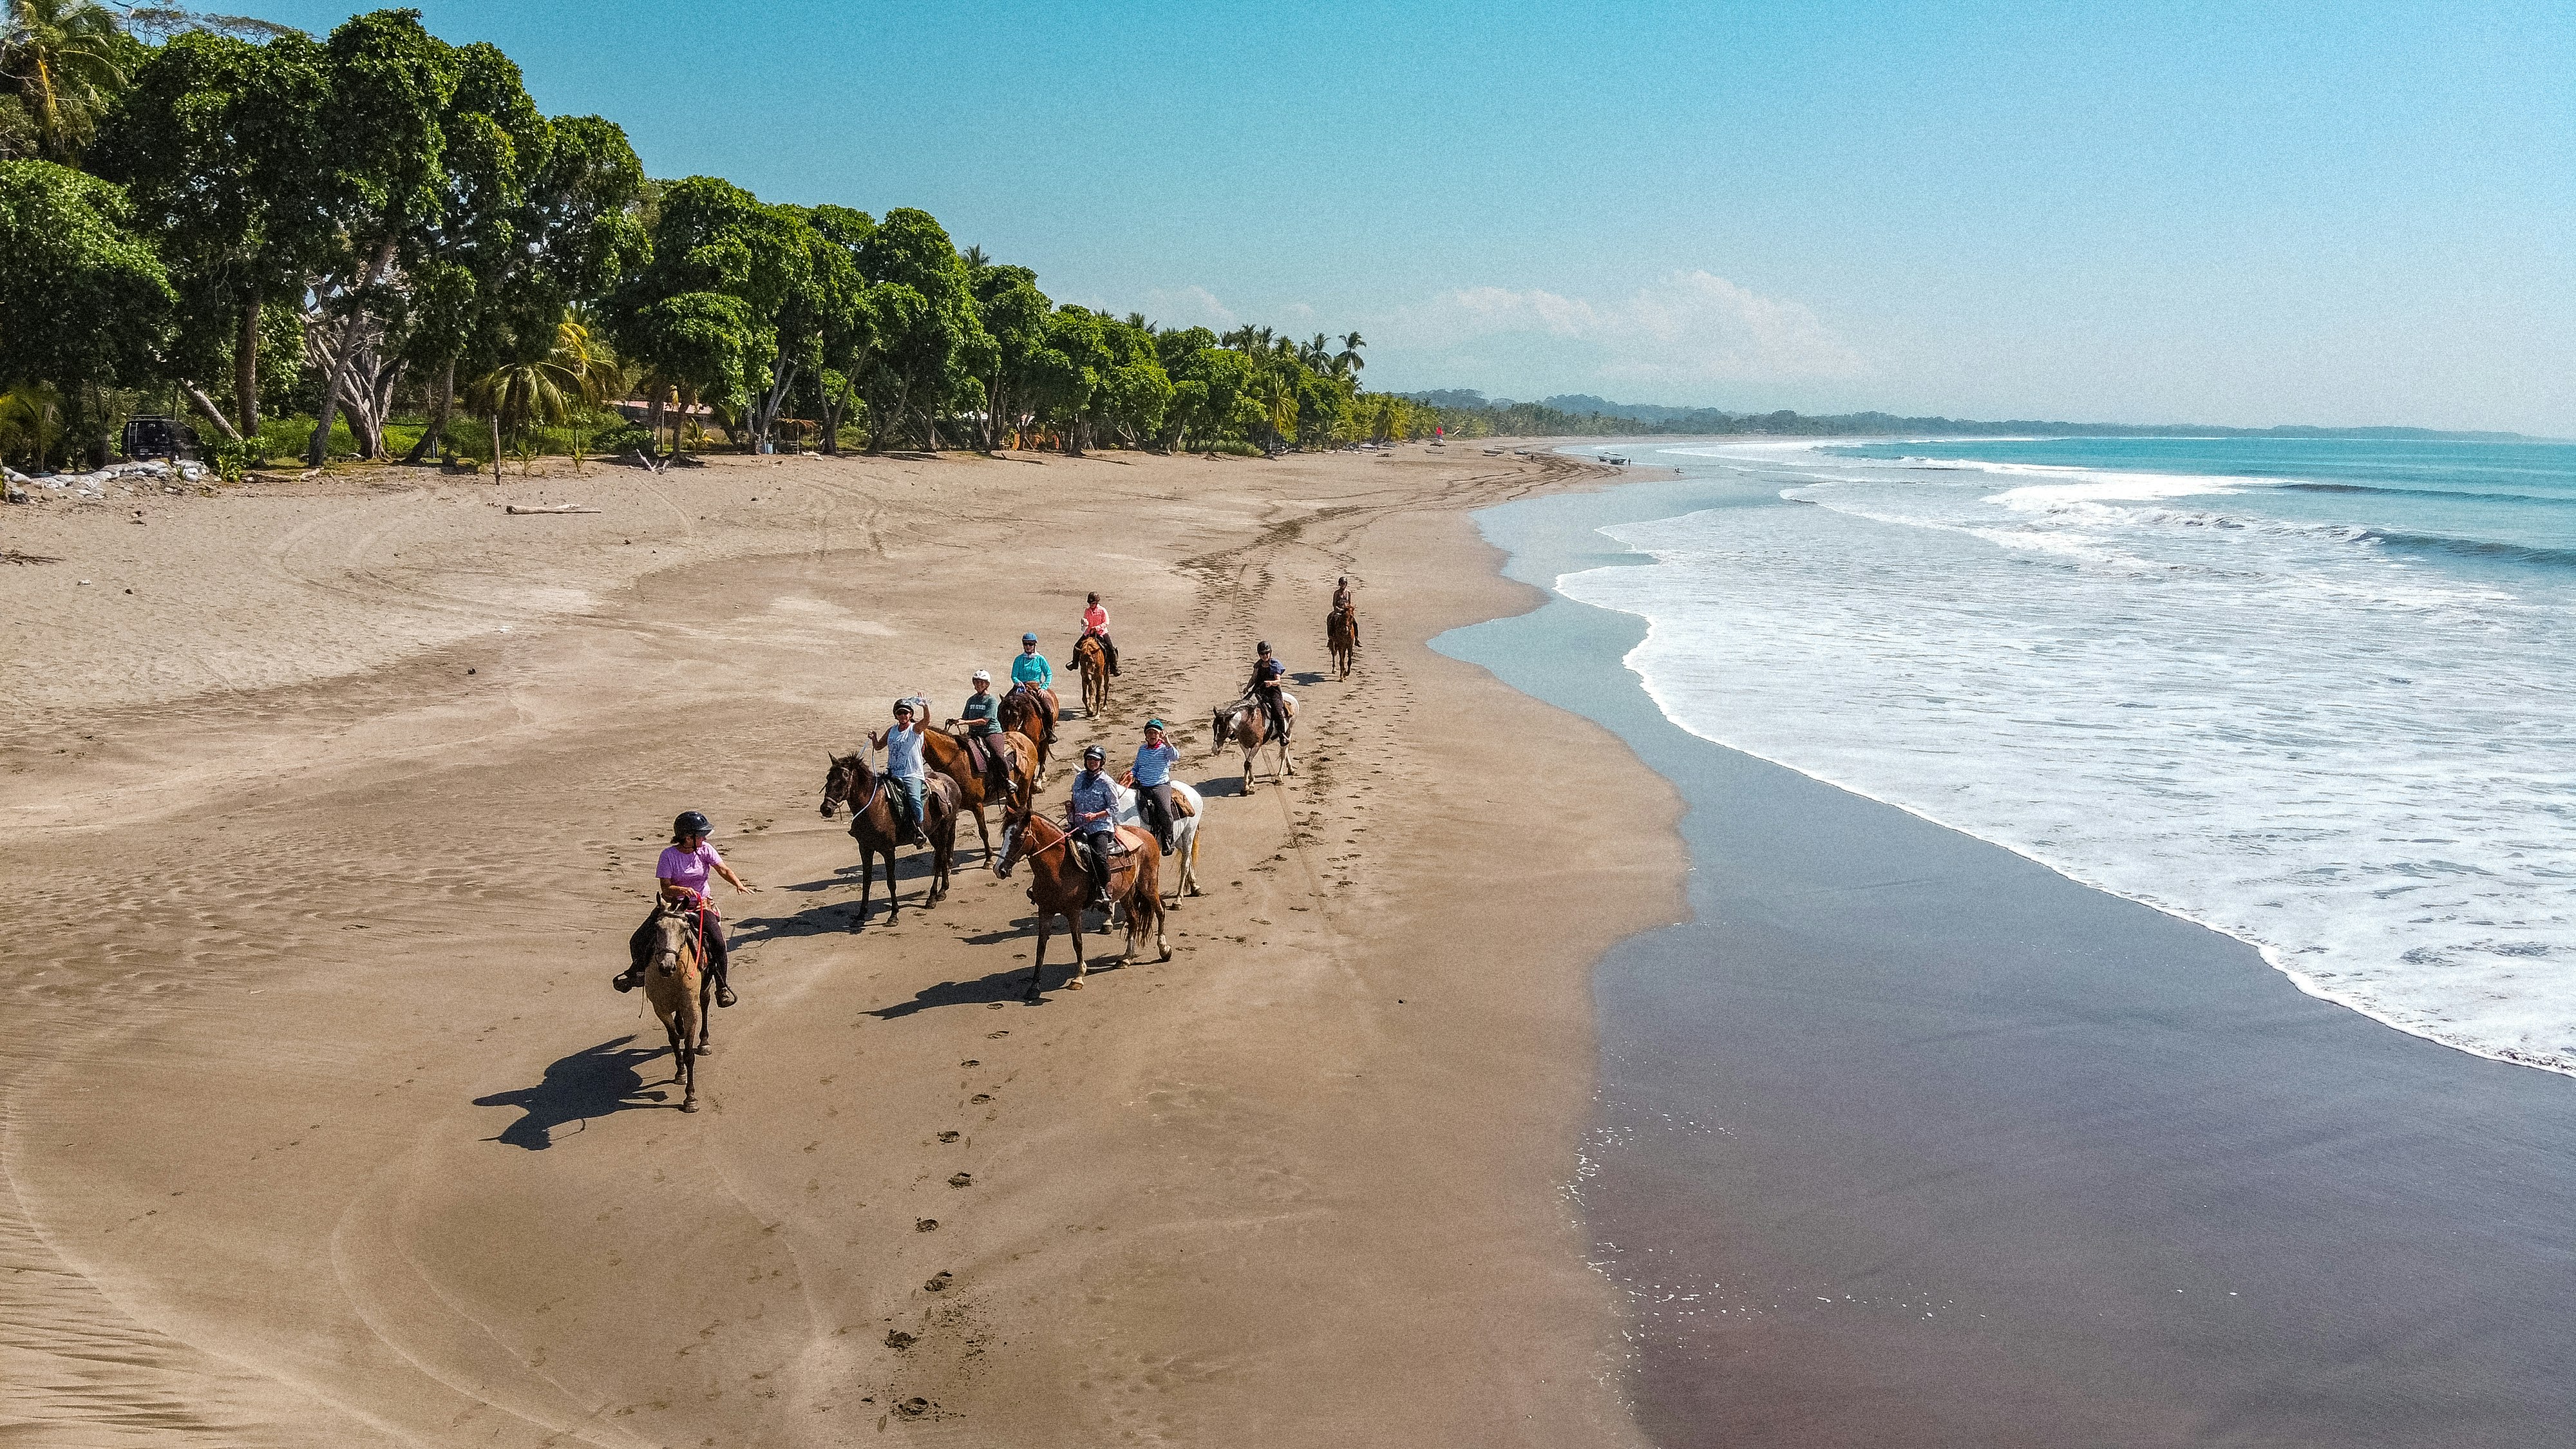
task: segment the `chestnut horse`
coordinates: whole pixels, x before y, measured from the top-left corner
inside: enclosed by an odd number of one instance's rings
[[[975,769],[967,745],[955,734],[933,731],[925,739],[925,755],[931,768],[949,778],[958,788],[962,807],[972,811],[988,866],[995,858],[984,808],[990,803],[1005,816],[1022,797],[1035,788],[1036,749],[1026,737],[1016,732],[996,729],[988,738],[992,749],[1000,755],[1008,784],[1003,795],[997,798],[989,793],[988,777]]]
[[[1230,743],[1241,748],[1243,759],[1243,795],[1256,793],[1255,760],[1264,744],[1275,746],[1281,766],[1275,778],[1281,781],[1295,773],[1286,734],[1271,738],[1268,716],[1258,703],[1246,697],[1217,708],[1212,715],[1212,752],[1221,754]],[[1293,697],[1283,698],[1283,711],[1293,727],[1296,707]]]
[[[1007,880],[1016,864],[1026,861],[1032,874],[1028,895],[1039,915],[1034,962],[1024,999],[1033,1003],[1039,999],[1046,947],[1056,918],[1064,918],[1071,934],[1076,969],[1065,989],[1080,990],[1089,967],[1083,953],[1083,914],[1092,899],[1090,874],[1075,860],[1069,835],[1060,825],[1024,805],[1006,819],[1004,851],[996,873]],[[1129,850],[1113,864],[1109,890],[1113,907],[1123,906],[1126,931],[1121,965],[1135,957],[1140,937],[1149,923],[1161,961],[1173,955],[1165,935],[1165,914],[1159,886],[1159,848],[1150,831],[1122,827],[1120,835]]]
[[[685,1093],[679,1110],[693,1113],[698,1110],[695,1077],[696,1058],[706,1051],[708,979],[703,969],[701,906],[694,898],[687,902],[661,902],[653,918],[654,937],[644,979],[647,1000],[665,1028],[675,1064],[673,1080]]]
[[[1347,680],[1354,666],[1358,637],[1355,605],[1329,612],[1326,623],[1331,661],[1340,678]]]
[[[997,710],[997,720],[1003,730],[1021,735],[1034,751],[1036,764],[1031,776],[1033,783],[1042,783],[1049,757],[1055,703],[1052,691],[1023,685],[1017,685],[1003,695]]]
[[[895,870],[898,828],[889,779],[871,768],[862,751],[831,758],[820,812],[827,819],[845,799],[852,807],[851,833],[862,854],[862,899],[852,930],[863,930],[872,894],[876,858],[883,856],[889,892],[888,923],[899,915],[899,898]],[[922,909],[935,905],[948,893],[958,806],[958,786],[945,774],[934,772],[925,777],[923,833],[933,853],[933,871]]]
[[[1110,679],[1105,650],[1097,636],[1085,634],[1076,646],[1073,654],[1079,670],[1086,719],[1094,718],[1109,706]]]

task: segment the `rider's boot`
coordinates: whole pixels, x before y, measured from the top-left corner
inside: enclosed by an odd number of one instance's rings
[[[641,964],[633,964],[612,978],[612,987],[620,993],[630,992],[640,984],[644,968]]]
[[[720,1008],[729,1007],[737,1003],[738,998],[728,984],[729,967],[716,967],[713,972],[715,987],[715,1004]]]

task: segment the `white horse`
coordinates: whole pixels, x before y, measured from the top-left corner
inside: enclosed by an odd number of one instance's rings
[[[1171,901],[1175,907],[1180,897],[1202,895],[1195,877],[1195,862],[1200,826],[1204,818],[1204,802],[1197,790],[1176,778],[1170,782],[1176,805],[1187,808],[1188,813],[1173,820],[1173,849],[1166,858],[1167,879],[1172,883]],[[1141,815],[1137,792],[1112,781],[1117,799],[1117,823],[1150,832],[1151,828]]]

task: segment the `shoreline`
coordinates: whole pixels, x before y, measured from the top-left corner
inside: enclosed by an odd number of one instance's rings
[[[1553,597],[1540,611],[1447,635],[1438,645],[1609,726],[1689,800],[1693,919],[1615,945],[1598,974],[1606,1076],[1582,1193],[1597,1260],[1635,1305],[1640,1422],[1667,1448],[1760,1439],[1822,1444],[2520,1443],[2576,1413],[2554,1328],[2576,1304],[2576,1267],[2556,1230],[2576,1177],[2561,1080],[2401,1033],[2299,989],[2248,946],[1914,814],[1690,734],[1667,719],[1623,662],[1645,621]],[[1515,505],[1479,517],[1524,580],[1639,558],[1594,529],[1691,507],[1689,482]]]
[[[1592,1091],[1591,964],[1614,939],[1678,911],[1678,846],[1634,848],[1635,823],[1673,817],[1671,792],[1599,731],[1424,647],[1439,630],[1528,606],[1466,514],[1506,498],[1595,481],[1573,461],[1494,459],[1464,448],[1256,463],[1169,459],[731,460],[648,482],[640,473],[173,503],[122,534],[116,518],[34,509],[61,638],[8,661],[13,679],[82,656],[122,703],[22,708],[0,805],[42,849],[32,1034],[50,1047],[0,1076],[12,1212],[0,1213],[9,1420],[146,1443],[164,1422],[267,1443],[843,1443],[850,1434],[1082,1445],[1125,1434],[1209,1442],[1643,1444],[1625,1409],[1616,1308],[1562,1203]],[[1085,583],[1108,593],[1129,667],[1102,733],[1116,747],[1148,711],[1184,726],[1188,778],[1215,781],[1199,899],[1173,916],[1175,960],[1114,970],[1022,1009],[1025,905],[963,846],[951,902],[850,935],[847,836],[809,814],[822,760],[903,691],[945,702],[1027,622],[1057,648]],[[762,896],[728,896],[746,1005],[720,1015],[699,1118],[652,1110],[663,1073],[627,999],[604,991],[663,820],[681,803],[701,806]],[[1307,666],[1333,571],[1359,578],[1368,639],[1352,682],[1303,681],[1302,777],[1239,800],[1196,712],[1231,691],[1255,633]],[[1489,848],[1538,817],[1624,846],[1570,857]],[[525,494],[604,507],[600,516],[509,518],[488,505]]]

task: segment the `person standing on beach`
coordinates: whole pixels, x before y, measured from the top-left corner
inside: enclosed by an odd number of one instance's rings
[[[716,986],[716,1005],[729,1008],[737,999],[728,982],[729,953],[719,916],[706,893],[710,873],[722,877],[740,893],[758,890],[731,870],[709,842],[710,824],[704,813],[690,809],[674,820],[671,844],[660,853],[656,869],[658,884],[656,909],[630,939],[630,967],[611,981],[621,994],[639,985],[653,945],[653,918],[665,904],[697,903],[702,929],[701,949]]]
[[[1120,674],[1118,650],[1109,633],[1109,617],[1097,591],[1087,595],[1087,603],[1081,615],[1082,632],[1083,636],[1097,636],[1101,642],[1109,674],[1114,677]]]

